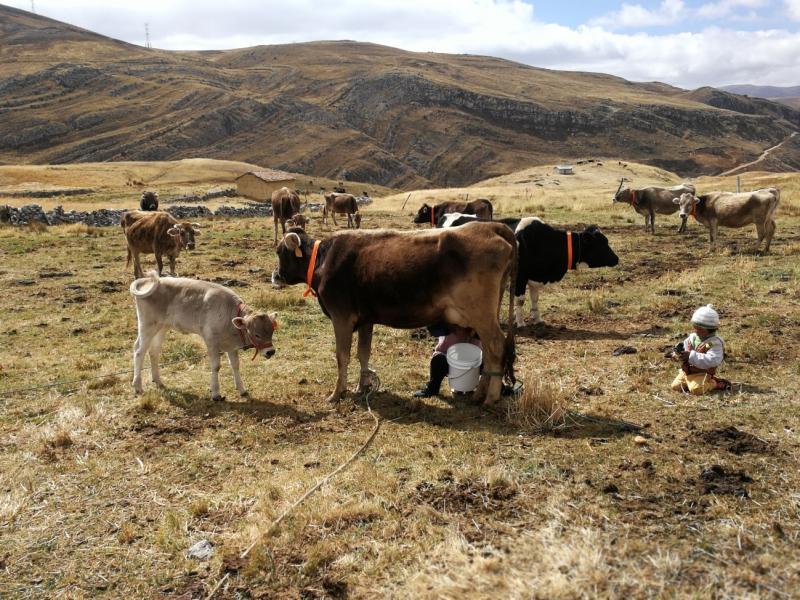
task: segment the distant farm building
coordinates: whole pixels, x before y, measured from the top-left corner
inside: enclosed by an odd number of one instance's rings
[[[268,169],[263,170],[251,171],[243,174],[236,179],[237,189],[237,194],[252,199],[262,201],[270,201],[274,191],[283,187],[294,187],[295,179],[290,173]]]
[[[570,175],[574,174],[573,165],[558,165],[554,167],[554,171],[559,174],[566,175]]]

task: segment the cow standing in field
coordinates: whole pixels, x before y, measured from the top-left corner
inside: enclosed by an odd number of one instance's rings
[[[480,222],[453,229],[417,232],[401,232],[389,230],[341,231],[325,240],[314,240],[299,229],[290,230],[278,246],[278,267],[273,274],[273,283],[291,285],[305,282],[311,293],[317,296],[323,312],[331,319],[335,333],[338,376],[336,387],[327,400],[337,402],[346,391],[353,332],[358,330],[358,356],[361,369],[359,391],[369,386],[371,375],[369,364],[373,327],[378,324],[396,328],[411,329],[441,323],[471,328],[481,337],[484,354],[484,371],[474,397],[491,405],[498,399],[503,375],[513,381],[514,351],[513,298],[509,298],[509,326],[505,341],[499,322],[500,304],[505,283],[510,277],[510,288],[514,283],[517,245],[513,234],[505,225]]]
[[[764,252],[769,252],[770,245],[776,229],[774,216],[780,202],[780,191],[776,188],[767,188],[750,192],[736,193],[715,191],[696,197],[691,193],[686,193],[675,199],[674,203],[679,207],[681,217],[685,222],[690,215],[709,229],[711,249],[716,251],[719,226],[737,228],[750,224],[755,224],[757,232],[756,252],[760,247],[762,240],[766,240]]]
[[[361,217],[356,199],[352,194],[342,193],[332,193],[324,195],[325,205],[323,209],[323,223],[327,223],[327,218],[330,213],[333,220],[334,226],[337,226],[336,217],[337,213],[346,215],[348,222],[348,228],[354,228],[359,229],[361,224]]]
[[[493,220],[493,207],[490,201],[485,198],[480,198],[469,202],[464,202],[450,201],[430,206],[426,202],[421,206],[412,222],[416,224],[430,223],[432,227],[435,227],[443,215],[456,212],[464,214],[476,215],[480,220],[489,221]]]
[[[274,243],[277,244],[277,235],[278,223],[280,223],[283,235],[286,231],[285,222],[300,212],[300,207],[301,203],[299,195],[285,186],[272,193],[271,201],[272,205],[274,224]]]
[[[655,234],[655,228],[654,224],[655,214],[673,214],[676,210],[676,206],[673,201],[684,193],[695,194],[695,186],[689,183],[684,183],[669,188],[653,187],[638,189],[630,188],[622,189],[624,180],[621,180],[619,187],[613,198],[613,203],[622,202],[630,204],[636,212],[645,217],[645,230]],[[685,219],[681,224],[678,233],[684,233],[686,226]]]
[[[291,229],[293,227],[299,227],[306,230],[310,219],[299,213],[297,213],[288,220],[286,221],[286,225],[287,229]]]
[[[547,284],[560,281],[568,271],[586,268],[613,267],[620,261],[611,248],[605,235],[594,225],[588,227],[582,232],[562,231],[554,228],[535,217],[526,217],[521,219],[509,218],[495,221],[514,229],[518,245],[518,261],[515,288],[516,303],[515,312],[516,324],[519,328],[525,325],[523,313],[525,287],[527,286],[531,300],[531,319],[534,324],[543,323],[538,306],[539,292]],[[443,217],[442,227],[457,227],[476,220],[476,216],[454,213]]]
[[[163,271],[163,256],[167,255],[169,262],[171,275],[176,276],[175,267],[175,262],[183,247],[193,251],[195,247],[195,237],[200,235],[198,223],[179,222],[166,212],[155,212],[144,215],[131,215],[132,222],[125,226],[127,212],[123,216],[122,223],[127,243],[127,257],[126,266],[129,266],[132,258],[134,263],[134,277],[142,277],[143,272],[141,268],[139,254],[155,253],[159,276]]]
[[[158,192],[143,191],[141,196],[140,203],[140,209],[143,211],[157,211],[159,206],[158,199]]]
[[[211,395],[214,400],[223,400],[219,390],[220,354],[225,351],[230,363],[236,388],[241,396],[248,396],[240,376],[238,350],[255,348],[254,359],[260,351],[265,360],[271,358],[275,353],[271,337],[277,328],[276,313],[266,314],[251,309],[232,291],[216,283],[184,278],[161,279],[155,271],[150,271],[147,276],[131,282],[130,291],[135,300],[138,322],[138,335],[134,347],[134,373],[132,385],[136,393],[142,393],[141,373],[145,353],[149,353],[153,383],[161,386],[159,358],[164,337],[167,331],[175,329],[183,333],[193,333],[202,336],[207,348],[211,371]]]

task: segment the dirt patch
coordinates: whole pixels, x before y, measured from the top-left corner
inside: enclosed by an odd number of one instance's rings
[[[434,483],[423,481],[416,486],[416,499],[420,502],[430,505],[440,511],[452,513],[471,512],[493,512],[503,509],[517,495],[517,491],[509,483],[502,481],[489,483],[480,480],[466,479],[459,481],[454,481],[449,475],[441,476],[438,482]]]
[[[744,484],[753,482],[752,478],[747,475],[744,471],[727,471],[720,465],[712,465],[701,472],[698,483],[704,494],[731,495],[743,498],[749,497],[749,493]]]
[[[732,426],[722,428],[718,428],[702,432],[696,435],[700,440],[715,447],[723,449],[734,454],[740,455],[746,453],[773,453],[773,445],[747,432],[742,431]]]

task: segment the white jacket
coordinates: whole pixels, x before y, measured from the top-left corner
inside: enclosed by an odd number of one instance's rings
[[[723,362],[724,356],[724,342],[722,338],[716,335],[712,335],[702,340],[696,333],[692,333],[683,342],[685,349],[690,351],[688,362],[692,366],[702,369],[709,369],[717,367]],[[709,346],[704,352],[698,352],[697,349],[702,344]]]

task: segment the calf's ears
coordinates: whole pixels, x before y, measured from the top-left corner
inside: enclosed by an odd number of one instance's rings
[[[675,198],[672,199],[673,203],[677,205],[680,205],[681,201],[681,198],[679,197]]]
[[[295,256],[299,258],[303,256],[300,248],[301,244],[301,240],[297,233],[291,232],[284,235],[284,243],[289,250],[294,251]]]
[[[167,234],[171,236],[176,237],[181,235],[181,229],[175,226],[172,226],[171,228],[167,230]]]
[[[232,324],[238,329],[242,330],[246,329],[244,318],[240,317],[236,317],[232,319]]]
[[[279,328],[279,324],[277,320],[278,313],[276,312],[272,312],[267,315],[270,320],[272,324],[273,331],[275,331]]]

